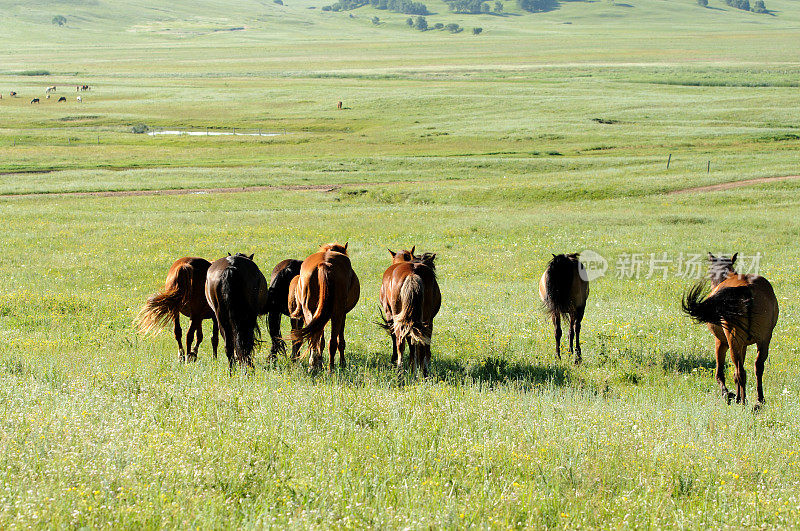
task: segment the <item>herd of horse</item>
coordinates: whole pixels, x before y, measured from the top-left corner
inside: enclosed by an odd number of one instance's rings
[[[253,354],[260,341],[259,317],[266,315],[271,342],[270,359],[287,353],[286,340],[292,343],[291,358],[300,361],[302,345],[308,343],[309,372],[322,368],[325,345],[324,331],[329,322],[328,371],[334,370],[336,353],[341,367],[345,367],[345,319],[360,299],[360,284],[347,252],[347,244],[328,243],[304,260],[286,259],[275,265],[268,283],[251,256],[238,253],[210,262],[202,258],[188,257],[177,260],[169,270],[164,289],[149,298],[137,317],[138,330],[146,335],[172,324],[181,362],[196,361],[203,337],[202,320],[212,319],[213,328],[211,341],[213,356],[217,358],[218,336],[222,336],[231,373],[237,365],[252,369]],[[725,400],[746,403],[745,353],[748,346],[756,344],[757,409],[764,403],[762,379],[770,343],[780,309],[772,285],[762,276],[738,274],[734,267],[737,256],[717,257],[709,253],[710,293],[705,282],[697,283],[682,299],[682,310],[697,322],[707,324],[715,338],[716,379]],[[387,331],[392,341],[392,364],[403,370],[405,346],[409,347],[410,370],[430,374],[433,320],[441,308],[441,292],[437,281],[435,253],[416,254],[414,248],[397,252],[390,250],[391,262],[383,275],[380,290],[381,327]],[[588,276],[578,253],[553,255],[540,279],[539,295],[554,327],[556,358],[561,359],[562,318],[567,320],[569,350],[576,364],[581,364],[580,330],[589,294]],[[736,393],[730,391],[725,384],[725,356],[730,349]],[[291,334],[285,340],[280,331],[281,315],[289,318]],[[188,317],[190,322],[184,348],[180,314]]]
[[[52,93],[57,91],[57,86],[50,86],[45,89],[45,93],[46,99],[50,99]],[[76,85],[76,92],[87,91],[92,88],[88,85]],[[37,104],[41,103],[41,98],[35,97],[29,102],[32,104]],[[13,98],[20,96],[17,91],[10,91],[9,96]],[[60,96],[57,101],[59,103],[68,101],[65,96]],[[82,101],[82,97],[77,95],[76,100],[80,104]],[[2,99],[2,95],[0,95],[0,99]]]

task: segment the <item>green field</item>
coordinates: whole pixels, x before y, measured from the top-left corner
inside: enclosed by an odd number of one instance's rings
[[[0,253],[0,528],[252,528],[793,527],[800,517],[798,332],[800,180],[784,179],[707,192],[669,192],[743,180],[797,175],[800,144],[800,13],[794,0],[766,0],[771,14],[744,13],[715,0],[706,9],[689,0],[563,2],[552,12],[530,14],[506,2],[503,16],[453,14],[441,0],[428,1],[428,23],[459,23],[463,33],[410,30],[405,15],[366,7],[335,13],[310,0],[158,3],[80,0],[1,2],[0,94]],[[304,258],[324,242],[346,241],[363,293],[346,326],[348,368],[314,375],[287,360],[267,363],[268,346],[257,353],[255,373],[229,375],[225,358],[211,360],[208,321],[198,364],[181,365],[171,331],[154,338],[137,337],[132,319],[178,257],[250,252],[266,274],[283,258]],[[761,256],[760,270],[774,285],[782,310],[765,373],[766,408],[728,406],[718,397],[710,332],[680,313],[680,297],[694,280],[677,275],[677,259],[707,252]],[[443,305],[435,321],[431,378],[400,377],[390,365],[390,338],[377,326],[379,281],[393,247],[436,252]],[[592,283],[582,336],[584,364],[555,361],[552,329],[538,299],[537,282],[552,253],[594,250],[609,260],[608,275]],[[275,136],[154,136],[130,132],[139,123],[153,130],[280,133]],[[161,191],[187,189],[183,195],[90,195],[71,192]],[[620,277],[617,265],[634,254],[643,261],[639,275]],[[649,260],[666,255],[672,268],[650,275]],[[202,191],[222,187],[263,187],[231,194]],[[750,348],[748,396],[756,399]],[[51,84],[67,103],[43,96]],[[50,23],[56,14],[68,18],[63,28]]]

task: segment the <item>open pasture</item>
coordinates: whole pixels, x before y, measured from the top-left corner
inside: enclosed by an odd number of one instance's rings
[[[39,4],[0,23],[16,41],[0,54],[0,213],[4,228],[0,253],[0,527],[373,527],[790,527],[800,516],[798,289],[800,180],[769,181],[721,191],[668,194],[672,191],[731,181],[797,175],[799,66],[793,57],[797,17],[789,0],[768,2],[776,17],[643,0],[631,9],[604,3],[565,2],[557,11],[523,16],[453,15],[432,2],[442,20],[484,26],[482,36],[408,33],[403,16],[361,7],[354,18],[288,2],[286,15],[274,4],[231,8],[224,21],[205,3],[190,17],[183,2],[161,18],[135,3],[125,4],[127,22],[111,21],[106,4],[70,3],[68,34],[37,19],[48,9]],[[229,376],[224,354],[212,361],[208,321],[198,363],[181,365],[171,331],[148,340],[136,336],[132,320],[177,257],[251,253],[266,276],[282,258],[303,258],[334,239],[345,243],[361,283],[361,300],[346,321],[348,368],[315,375],[284,359],[268,364],[269,339],[256,356],[254,374]],[[718,398],[710,332],[679,313],[680,297],[693,280],[676,276],[678,257],[708,252],[756,256],[776,291],[782,311],[765,373],[766,407],[757,413]],[[391,345],[378,320],[378,287],[392,247],[436,252],[443,303],[434,328],[431,378],[399,377],[389,364]],[[536,284],[552,252],[597,251],[610,262],[606,276],[592,283],[582,330],[583,365],[555,361],[551,325],[541,309]],[[281,132],[275,137],[171,137],[130,133],[135,124],[167,129]],[[274,186],[241,192],[138,196],[69,193]],[[636,253],[644,260],[638,275],[620,279],[616,261]],[[649,274],[650,253],[670,258],[667,278]],[[52,84],[68,103],[43,99]],[[747,356],[752,401],[754,351]],[[75,84],[92,86],[75,102]],[[368,23],[374,11],[386,26]],[[22,75],[42,68],[50,75]]]

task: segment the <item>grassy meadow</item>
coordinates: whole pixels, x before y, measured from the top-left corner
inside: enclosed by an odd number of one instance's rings
[[[793,527],[800,517],[798,289],[800,180],[787,179],[710,192],[668,193],[730,181],[798,175],[800,70],[796,57],[800,18],[793,0],[767,0],[768,15],[741,12],[713,0],[705,10],[691,1],[565,2],[549,13],[526,14],[508,1],[504,15],[453,15],[440,0],[429,2],[428,22],[459,22],[466,30],[458,34],[408,29],[405,15],[364,7],[348,12],[325,12],[312,0],[235,3],[78,1],[17,3],[0,0],[5,43],[0,53],[0,277],[0,528],[380,528]],[[285,359],[270,364],[262,347],[254,373],[229,375],[225,358],[212,360],[208,321],[198,363],[181,366],[170,330],[153,339],[137,337],[132,319],[178,257],[250,252],[266,275],[282,258],[301,258],[334,240],[346,242],[362,286],[361,300],[346,322],[348,368],[314,375]],[[680,297],[693,281],[677,275],[678,258],[707,252],[761,256],[760,272],[773,283],[782,309],[765,372],[765,409],[727,405],[718,397],[710,332],[679,313]],[[391,344],[377,325],[379,281],[391,246],[436,252],[443,305],[435,321],[431,378],[400,377],[390,365]],[[552,253],[593,250],[608,259],[608,274],[592,284],[582,335],[584,364],[555,360],[552,327],[541,310],[536,283]],[[130,132],[137,123],[154,130],[269,132],[277,136],[154,136]],[[643,261],[639,276],[618,275],[617,262],[636,253]],[[102,195],[106,192],[189,189],[186,195]],[[650,255],[671,259],[668,275],[649,274]],[[754,350],[748,354],[748,398],[755,400]],[[202,188],[265,187],[233,193],[207,193]],[[52,84],[67,103],[44,99],[44,88]],[[69,20],[63,28],[50,23],[59,13]]]

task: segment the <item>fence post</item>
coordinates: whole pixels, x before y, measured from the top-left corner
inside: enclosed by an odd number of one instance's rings
[[[707,164],[707,173],[710,173],[710,159]]]
[[[671,155],[670,153],[668,158],[667,165],[667,169],[669,169],[671,159]]]

